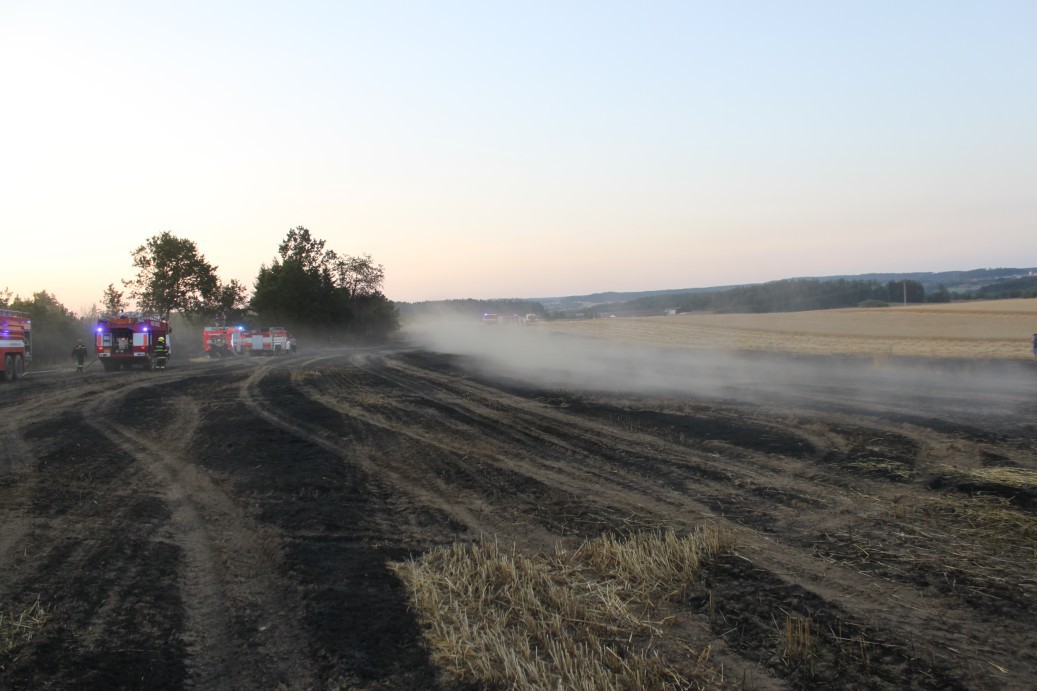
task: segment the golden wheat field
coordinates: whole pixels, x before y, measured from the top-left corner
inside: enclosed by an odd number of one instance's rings
[[[673,316],[632,317],[550,322],[540,326],[552,332],[669,347],[706,348],[873,356],[878,358],[901,357],[973,358],[984,359],[1024,359],[1033,358],[1031,340],[1037,329],[1037,299],[1011,299],[1007,300],[827,310],[789,313],[735,314],[696,313]]]

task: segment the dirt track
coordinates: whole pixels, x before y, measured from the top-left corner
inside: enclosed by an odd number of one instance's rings
[[[492,536],[531,552],[614,532],[718,524],[735,531],[737,553],[714,564],[675,622],[712,650],[729,683],[750,688],[1025,688],[1037,676],[1037,498],[1031,490],[980,477],[982,468],[1037,470],[1037,368],[1030,363],[914,363],[882,369],[849,359],[819,361],[823,375],[784,378],[779,385],[753,380],[753,365],[709,394],[650,395],[487,377],[464,358],[399,347],[227,362],[176,362],[165,372],[39,374],[0,389],[0,611],[18,613],[39,599],[49,618],[37,637],[0,655],[1,688],[431,688],[438,685],[405,593],[387,564],[453,542]],[[788,619],[811,622],[816,638],[809,660],[784,654],[781,636]],[[777,362],[790,373],[803,361]]]

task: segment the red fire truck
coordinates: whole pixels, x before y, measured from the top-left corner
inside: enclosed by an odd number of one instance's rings
[[[203,344],[206,354],[213,359],[217,358],[237,356],[243,354],[244,348],[244,333],[242,327],[213,326],[205,326],[203,333]]]
[[[99,317],[96,329],[96,352],[106,372],[137,365],[147,370],[154,366],[155,358],[154,352],[160,338],[164,339],[170,354],[172,354],[171,333],[170,323],[157,317],[123,314],[116,317]]]
[[[482,316],[482,324],[486,326],[509,326],[524,325],[521,317],[516,314],[506,314],[484,313]]]
[[[6,309],[0,309],[0,372],[4,381],[12,381],[21,377],[25,372],[31,359],[32,350],[31,337],[31,320],[27,313]]]
[[[295,340],[284,327],[274,326],[255,329],[245,333],[245,350],[251,355],[271,355],[294,354],[295,350]]]

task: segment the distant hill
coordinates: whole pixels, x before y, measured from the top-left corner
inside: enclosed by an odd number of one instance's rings
[[[871,280],[881,283],[906,280],[921,283],[927,292],[935,291],[942,285],[952,293],[973,292],[981,288],[1003,281],[1037,275],[1037,268],[989,268],[984,269],[938,272],[891,273],[875,273],[855,275],[821,277],[816,279],[823,281],[842,279],[849,280]]]
[[[601,305],[623,303],[650,297],[665,295],[683,295],[693,293],[721,292],[739,286],[733,285],[712,287],[623,292],[605,292],[574,296],[542,298],[531,298],[541,304],[551,313],[581,311]]]
[[[637,312],[648,310],[658,312],[665,296],[673,296],[673,304],[664,306],[672,307],[689,302],[688,296],[714,293],[743,292],[747,289],[769,290],[770,284],[779,285],[781,280],[766,283],[740,284],[705,287],[623,292],[612,291],[570,296],[484,300],[463,299],[413,303],[396,303],[404,316],[438,308],[446,308],[465,313],[496,312],[571,315],[592,312],[598,309],[618,312],[626,310]],[[1027,268],[993,268],[938,272],[874,273],[863,274],[789,278],[784,281],[848,282],[855,283],[873,282],[884,286],[891,282],[914,282],[923,286],[926,296],[947,290],[951,297],[995,297],[999,291],[1022,290],[1032,291],[1037,283],[1037,267]]]
[[[952,294],[973,293],[1002,281],[1014,280],[1037,275],[1037,267],[1031,268],[994,268],[938,272],[876,273],[814,277],[796,277],[788,280],[810,279],[823,282],[840,280],[853,281],[873,281],[883,284],[902,281],[913,281],[921,283],[927,293],[935,292],[942,286]],[[529,299],[543,305],[546,310],[553,313],[578,312],[604,305],[615,305],[660,295],[681,295],[727,291],[736,288],[763,284],[733,284],[721,286],[632,292],[604,292],[574,296],[534,298]]]

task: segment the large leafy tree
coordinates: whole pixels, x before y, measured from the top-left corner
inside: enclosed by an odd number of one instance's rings
[[[381,289],[384,282],[384,267],[374,262],[368,253],[354,257],[348,256],[337,258],[334,264],[335,280],[340,302],[345,302],[344,311],[348,318],[353,334],[364,339],[382,340],[399,328],[399,314],[394,304],[382,294]]]
[[[308,229],[299,226],[290,230],[278,249],[278,256],[269,266],[263,265],[257,277],[250,307],[257,318],[270,324],[276,323],[307,334],[334,337],[350,334],[359,337],[383,337],[398,327],[398,314],[395,307],[380,291],[384,278],[384,269],[367,255],[357,257],[341,256],[326,247],[325,241],[314,237]]]
[[[275,323],[295,328],[319,328],[320,324],[332,322],[335,315],[335,288],[330,267],[336,259],[335,253],[325,249],[325,241],[314,238],[308,229],[299,226],[290,230],[278,249],[278,256],[269,266],[263,265],[257,277],[251,303],[252,310],[258,318],[271,324]]]
[[[347,293],[351,298],[356,299],[380,292],[384,279],[384,268],[380,264],[375,264],[369,254],[365,254],[355,257],[344,257],[335,259],[334,266],[336,285]]]
[[[131,295],[141,310],[154,313],[167,320],[174,309],[189,314],[202,312],[211,304],[219,285],[215,267],[208,263],[193,241],[177,237],[167,231],[151,238],[132,252],[133,264],[137,271],[136,279],[124,282],[131,290]]]

